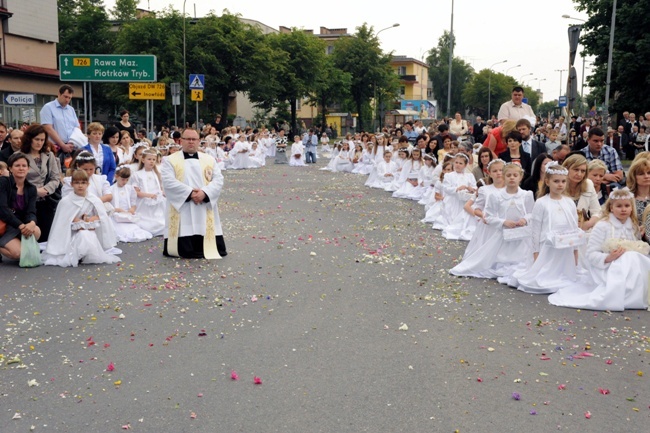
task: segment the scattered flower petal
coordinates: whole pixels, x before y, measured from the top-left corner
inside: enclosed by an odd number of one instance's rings
[[[114,371],[115,367],[113,362],[110,362],[107,367],[106,370],[106,371],[110,372]]]
[[[513,392],[512,395],[512,399],[519,401],[521,398],[520,394],[516,392]]]
[[[262,383],[262,381],[260,377],[255,376],[253,380],[255,385],[261,385]]]
[[[237,373],[235,372],[237,371],[232,370],[231,373],[231,379],[236,381],[237,379],[238,381],[239,377]]]

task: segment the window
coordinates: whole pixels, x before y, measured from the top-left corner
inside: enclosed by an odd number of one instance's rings
[[[333,53],[334,51],[334,46],[332,45],[328,45],[326,48],[326,52],[328,55]]]
[[[406,66],[399,66],[397,69],[397,74],[400,75],[406,75]]]
[[[296,110],[301,110],[302,102],[302,100],[301,99],[297,99],[296,102]]]
[[[406,90],[405,86],[400,86],[400,96],[403,98],[405,95],[405,90]]]

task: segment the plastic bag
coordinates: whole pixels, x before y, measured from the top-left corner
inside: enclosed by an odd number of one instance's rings
[[[42,264],[39,245],[38,244],[35,237],[31,236],[27,238],[25,236],[21,236],[21,252],[19,264],[20,267],[28,268],[37,267]]]

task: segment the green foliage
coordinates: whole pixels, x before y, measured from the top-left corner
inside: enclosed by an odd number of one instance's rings
[[[332,56],[325,56],[321,73],[317,81],[312,94],[309,99],[310,103],[319,107],[319,112],[321,116],[321,124],[326,124],[326,111],[328,106],[345,99],[350,95],[350,88],[352,80],[351,74],[335,67],[334,61]]]
[[[314,36],[298,29],[293,29],[288,33],[271,34],[267,36],[269,45],[275,55],[273,64],[275,68],[273,77],[276,84],[275,93],[277,101],[286,101],[290,104],[291,116],[291,128],[293,133],[298,130],[296,122],[296,101],[307,96],[313,91],[320,79],[320,75],[325,63],[325,46],[323,42]]]
[[[365,23],[357,29],[353,37],[341,38],[335,43],[332,55],[335,66],[350,75],[351,79],[349,90],[350,96],[355,105],[356,110],[359,115],[358,124],[359,129],[363,130],[370,113],[368,101],[374,96],[375,91],[397,96],[398,88],[398,78],[390,66],[392,54],[383,54],[373,28]]]
[[[549,117],[549,113],[553,114],[557,105],[557,101],[548,101],[538,105],[536,108],[535,113],[543,118],[548,117]]]
[[[115,0],[115,7],[111,11],[113,18],[121,23],[127,23],[135,20],[136,18],[137,7],[139,2],[138,0]]]
[[[89,53],[96,54],[107,54],[112,52],[112,40],[108,16],[101,1],[85,0],[59,0],[58,5],[59,41],[57,45],[57,54],[64,54]]]
[[[232,92],[251,92],[259,99],[269,94],[268,89],[274,81],[266,79],[272,53],[261,31],[257,28],[243,23],[238,15],[234,15],[225,10],[221,16],[211,14],[197,21],[190,29],[188,39],[188,72],[198,72],[207,75],[204,104],[213,112],[218,110],[226,118],[229,99]]]
[[[434,97],[438,102],[438,106],[446,111],[447,107],[447,101],[449,76],[449,49],[450,33],[446,30],[438,41],[438,45],[430,50],[427,59],[429,66],[429,79],[431,80]],[[449,116],[458,111],[462,113],[466,105],[463,96],[465,88],[471,81],[475,74],[474,69],[466,62],[460,58],[454,56],[452,59],[451,105],[450,107],[451,113],[445,113]],[[485,90],[486,101],[484,106],[487,106],[487,87]]]
[[[627,111],[639,113],[647,110],[647,102],[650,98],[650,57],[646,55],[650,50],[650,32],[646,29],[650,28],[650,0],[636,0],[634,1],[617,1],[617,7],[614,46],[611,77],[610,112],[620,113]],[[583,26],[581,42],[587,55],[595,57],[594,63],[595,67],[587,80],[592,90],[591,100],[596,99],[601,104],[604,100],[612,9],[613,0],[574,0],[577,9],[587,14],[589,18]]]
[[[183,33],[183,17],[179,12],[170,8],[159,13],[155,16],[147,16],[123,25],[117,36],[115,44],[115,52],[121,54],[156,54],[157,64],[158,81],[168,85],[173,82],[180,82],[183,87],[186,83],[183,74],[183,49],[182,45]],[[115,111],[122,107],[135,111],[143,111],[143,101],[129,101],[128,96],[128,83],[111,84],[106,96],[113,101]],[[170,97],[163,101],[156,101],[155,121],[164,122],[173,117],[173,108]]]
[[[462,95],[463,102],[471,112],[481,115],[487,119],[490,118],[489,114],[497,114],[500,106],[503,102],[511,99],[512,88],[517,84],[513,77],[501,73],[497,73],[488,69],[484,69],[473,75],[471,79],[464,89]],[[488,98],[489,94],[491,108],[488,114]],[[530,96],[528,92],[526,96]]]

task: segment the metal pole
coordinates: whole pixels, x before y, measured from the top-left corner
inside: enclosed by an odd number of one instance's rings
[[[585,105],[584,97],[584,93],[585,67],[586,60],[583,53],[583,63],[582,74],[581,93],[581,107],[584,103]]]
[[[145,129],[149,130],[149,102],[150,101],[146,100],[146,112]]]
[[[200,102],[196,101],[196,114],[195,125],[197,132],[199,128],[199,103]]]
[[[447,116],[451,116],[451,99],[452,63],[453,58],[454,36],[453,32],[454,12],[454,0],[452,0],[451,21],[450,37],[449,56],[449,62],[448,85],[447,108]]]
[[[88,83],[89,87],[88,95],[89,107],[89,122],[93,122],[93,118],[92,99],[92,82],[90,82]]]
[[[488,97],[488,115],[486,121],[486,122],[490,120],[491,120],[491,70],[492,69],[488,70],[489,78]]]
[[[613,48],[615,32],[616,11],[617,7],[617,0],[614,0],[613,4],[610,34],[609,47],[607,70],[606,84],[605,97],[604,108],[606,119],[609,114],[609,100],[611,81],[611,74],[612,64]]]
[[[185,10],[186,0],[184,0],[183,5],[183,78],[181,82],[182,86],[184,83],[183,90],[183,127],[185,126],[186,120],[186,89],[187,85],[186,82],[187,78],[186,61],[186,23]]]
[[[84,133],[87,133],[87,101],[87,82],[84,81],[83,84],[84,105]]]

